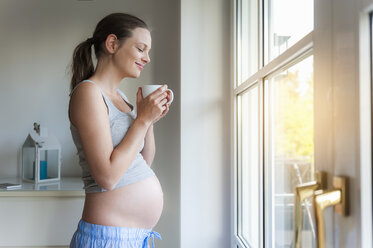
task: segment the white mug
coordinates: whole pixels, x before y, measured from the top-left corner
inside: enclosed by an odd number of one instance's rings
[[[152,93],[162,86],[163,85],[146,85],[142,86],[142,94],[143,98],[145,98]],[[168,103],[168,104],[172,103],[173,99],[174,99],[174,95],[172,90],[170,89],[165,90],[170,92],[170,99]]]

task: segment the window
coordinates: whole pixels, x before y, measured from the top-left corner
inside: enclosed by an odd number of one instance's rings
[[[237,45],[237,60],[238,58],[237,77],[238,79],[236,83],[238,85],[247,80],[253,74],[258,70],[259,62],[258,37],[259,39],[259,28],[258,24],[259,22],[258,13],[259,15],[258,6],[258,1],[243,0],[237,2],[238,6],[237,11],[238,11],[238,15],[242,17],[237,22],[238,31],[240,35]]]
[[[238,163],[238,193],[240,202],[238,205],[238,210],[240,218],[238,231],[240,239],[249,247],[258,247],[259,239],[259,200],[259,167],[251,165],[259,165],[259,91],[258,84],[255,84],[238,96],[238,104],[237,104],[239,116],[241,117],[238,123],[239,162]]]
[[[265,111],[267,119],[266,121],[267,127],[264,131],[267,135],[265,152],[266,156],[265,165],[265,173],[266,177],[265,184],[265,216],[271,221],[268,221],[269,227],[265,233],[272,236],[268,242],[273,242],[272,247],[291,247],[293,242],[294,234],[293,226],[294,218],[294,191],[296,186],[314,180],[313,148],[313,62],[312,56],[307,57],[298,59],[295,64],[286,69],[279,70],[265,79]],[[306,245],[313,242],[314,229],[312,219],[312,207],[310,203],[306,203],[303,210],[304,216],[304,225],[302,235],[302,240],[306,243],[301,247],[313,247]]]
[[[294,191],[296,185],[314,180],[313,147],[313,67],[312,44],[313,16],[313,0],[236,0],[234,9],[235,17],[235,76],[233,86],[235,121],[235,139],[234,196],[234,225],[233,238],[235,247],[292,247],[294,233],[293,224]],[[310,202],[303,204],[304,224],[302,238],[305,247],[313,247],[315,237]]]
[[[272,60],[285,51],[313,30],[313,1],[307,0],[267,0],[265,3],[265,16],[267,17],[265,20],[266,37],[268,46],[265,47],[265,61],[268,62]]]

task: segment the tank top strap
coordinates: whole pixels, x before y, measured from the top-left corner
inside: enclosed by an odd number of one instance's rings
[[[80,82],[79,82],[70,93],[70,97],[71,97],[75,89],[80,85],[85,82],[88,82],[93,84],[97,86],[100,91],[104,101],[108,109],[109,115],[110,116],[113,110],[111,110],[116,108],[110,100],[104,93],[100,86],[93,81],[91,80],[84,80]]]
[[[117,89],[117,91],[125,102],[130,106],[131,110],[131,112],[133,112],[135,108],[134,107],[129,101],[125,94],[119,89]]]
[[[117,90],[118,92],[124,100],[128,103],[129,102],[128,99],[124,93],[118,88]]]
[[[90,80],[84,80],[80,82],[72,89],[72,90],[69,95],[71,97],[76,88],[80,85],[85,82],[89,82],[97,86],[101,92],[103,96],[104,94],[100,86],[95,83],[94,81]],[[106,99],[106,96],[105,97]]]

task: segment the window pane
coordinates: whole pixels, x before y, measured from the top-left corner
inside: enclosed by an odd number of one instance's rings
[[[313,134],[313,57],[310,56],[286,70],[277,72],[266,80],[266,116],[267,125],[266,132],[269,137],[267,141],[265,178],[266,182],[266,191],[265,201],[266,210],[269,219],[268,223],[269,227],[268,231],[272,245],[269,247],[292,247],[294,237],[294,192],[297,185],[314,180],[314,174],[313,155],[314,151]],[[312,218],[312,208],[309,202],[303,205],[303,222],[304,220],[302,239],[303,247],[313,247],[314,239],[314,231]]]
[[[238,81],[238,85],[245,81],[254,73],[258,70],[258,0],[238,0],[238,40],[238,51],[237,55],[238,63],[238,73],[237,77]]]
[[[238,136],[239,146],[239,190],[240,203],[239,206],[239,234],[244,241],[251,247],[258,247],[259,230],[259,145],[259,98],[258,86],[255,85],[239,96],[239,107],[240,119]]]
[[[266,0],[266,7],[268,31],[266,39],[267,41],[268,47],[266,47],[266,62],[269,62],[305,36],[307,34],[313,30],[313,0]]]

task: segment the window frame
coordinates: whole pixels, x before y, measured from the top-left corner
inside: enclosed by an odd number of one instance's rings
[[[232,226],[231,231],[231,247],[240,248],[247,248],[238,235],[238,184],[239,148],[238,129],[240,118],[240,113],[238,113],[238,96],[245,91],[256,84],[258,84],[259,92],[259,145],[259,168],[260,172],[259,185],[260,203],[259,207],[260,215],[258,226],[260,227],[259,236],[259,248],[269,247],[271,237],[264,235],[268,219],[265,218],[264,213],[266,212],[264,203],[265,199],[264,194],[265,187],[264,180],[265,164],[266,160],[265,147],[266,134],[265,117],[265,103],[264,95],[265,79],[272,74],[279,70],[286,67],[313,53],[313,30],[274,59],[265,64],[265,60],[264,48],[268,43],[265,38],[265,34],[269,25],[265,25],[265,21],[268,17],[264,10],[266,0],[258,0],[258,26],[258,34],[259,64],[257,72],[254,73],[245,81],[240,84],[239,67],[238,54],[240,51],[238,31],[241,24],[239,17],[240,10],[238,9],[242,0],[233,0],[232,3],[232,58],[232,66],[231,70],[232,74],[231,89],[231,121],[232,125],[231,136],[232,146],[231,150],[232,158],[232,176],[231,191],[232,195],[231,210],[231,222]]]
[[[361,229],[365,231],[361,233],[362,247],[373,247],[373,240],[372,236],[373,230],[373,219],[372,215],[373,203],[373,187],[372,183],[373,173],[372,166],[373,148],[372,144],[373,122],[373,60],[373,6],[369,6],[360,13],[359,28],[360,29],[359,36],[359,85],[360,89],[359,96],[360,106],[359,110],[360,114],[360,153],[361,203],[361,213],[364,213],[365,218],[361,218]],[[365,186],[367,185],[372,185],[369,187]]]

